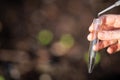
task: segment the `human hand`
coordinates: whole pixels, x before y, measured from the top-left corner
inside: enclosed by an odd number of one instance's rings
[[[116,15],[112,14],[114,15],[110,14],[112,15],[108,14],[110,15],[104,15],[98,18],[102,21],[100,22],[102,22],[100,26],[99,27],[99,28],[97,36],[100,41],[100,42],[93,47],[94,50],[97,51],[102,49],[108,47],[107,50],[108,53],[110,54],[114,53],[118,51],[120,51],[120,15]],[[92,24],[89,28],[90,33],[89,33],[88,37],[87,37],[89,41],[91,41],[95,39],[95,36],[93,36],[94,32],[94,28],[93,23]]]

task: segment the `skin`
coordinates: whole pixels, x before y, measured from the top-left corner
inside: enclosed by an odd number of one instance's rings
[[[112,54],[116,52],[120,51],[120,15],[111,14],[105,15],[104,15],[98,18],[101,20],[101,25],[100,23],[99,29],[97,35],[98,39],[100,40],[98,44],[94,45],[94,48],[92,48],[96,51],[98,51],[102,49],[107,47],[107,52],[110,54]],[[87,39],[90,41],[94,40],[96,38],[92,35],[94,34],[94,29],[93,22],[89,28],[89,32],[90,32],[88,35]]]

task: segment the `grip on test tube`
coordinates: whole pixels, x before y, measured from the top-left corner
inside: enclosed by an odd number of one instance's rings
[[[100,19],[96,18],[98,19],[94,19],[93,22],[94,31],[95,31],[93,36],[96,38],[94,40],[90,42],[89,53],[89,68],[88,72],[91,73],[93,69],[95,64],[96,53],[97,52],[93,50],[93,46],[99,42],[98,37],[97,39],[97,34],[99,27],[101,23]]]
[[[97,33],[98,29],[101,24],[101,21],[97,18],[98,19],[94,19],[93,22],[94,29],[95,31],[93,36],[96,38],[94,40],[90,42],[89,53],[89,68],[88,72],[91,73],[94,67],[95,61],[96,53],[93,49],[93,46],[99,42],[97,41],[99,41],[97,37]],[[119,0],[112,5],[98,13],[97,17],[98,16],[99,16],[104,13],[114,8],[115,7],[120,6],[120,0]]]

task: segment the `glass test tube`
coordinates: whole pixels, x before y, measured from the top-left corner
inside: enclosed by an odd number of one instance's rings
[[[97,37],[97,32],[99,28],[98,28],[101,23],[100,19],[97,18],[93,20],[94,34],[93,36],[96,38],[94,40],[90,42],[89,51],[89,62],[88,73],[92,73],[93,67],[94,69],[96,55],[96,51],[93,50],[93,46],[99,42],[98,38]]]

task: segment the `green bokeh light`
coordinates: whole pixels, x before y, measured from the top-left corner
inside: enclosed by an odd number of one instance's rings
[[[100,62],[101,58],[101,56],[99,52],[97,52],[96,55],[95,65],[96,65]],[[87,64],[89,63],[89,57],[88,53],[89,52],[85,53],[84,58]]]
[[[47,30],[41,30],[38,35],[38,39],[41,45],[45,45],[43,46],[50,44],[53,38],[53,33],[51,31]]]
[[[68,34],[66,34],[62,36],[60,40],[61,43],[68,48],[71,48],[73,46],[75,41],[72,35]]]
[[[0,80],[5,80],[5,78],[4,77],[0,75]]]

